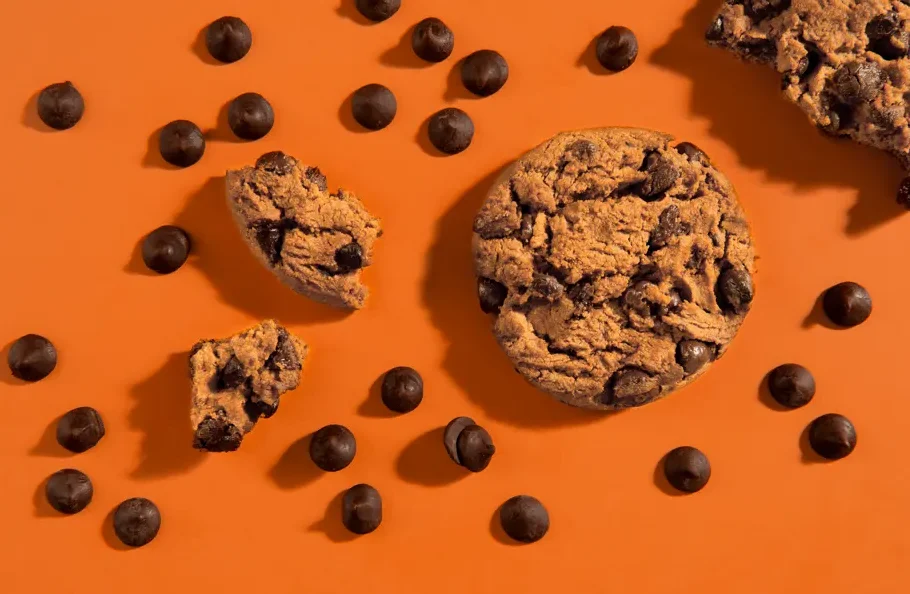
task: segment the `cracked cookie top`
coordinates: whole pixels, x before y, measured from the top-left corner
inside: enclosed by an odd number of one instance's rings
[[[244,435],[253,429],[260,417],[269,418],[277,411],[281,394],[298,387],[302,368],[308,349],[306,345],[273,320],[267,320],[258,325],[224,340],[202,340],[195,345],[189,355],[189,367],[193,390],[191,420],[194,431],[194,447],[213,452],[235,451],[240,445]]]
[[[253,253],[286,284],[299,293],[318,301],[338,307],[357,309],[363,307],[368,291],[361,281],[361,270],[372,263],[374,241],[382,234],[379,220],[370,214],[354,194],[342,189],[329,193],[325,176],[317,168],[303,165],[295,158],[280,152],[270,152],[259,158],[254,166],[228,172],[226,180],[227,198],[236,222]]]
[[[570,405],[595,409],[617,409],[646,404],[697,378],[722,354],[738,330],[752,303],[753,246],[748,225],[730,183],[698,148],[688,142],[671,146],[671,136],[646,130],[609,128],[560,134],[523,156],[499,178],[475,218],[473,247],[481,309],[495,315],[494,334],[519,373],[536,386]]]

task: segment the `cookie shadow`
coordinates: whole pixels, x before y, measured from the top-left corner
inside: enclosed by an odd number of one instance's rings
[[[62,517],[67,515],[54,509],[47,500],[46,489],[50,477],[48,476],[39,482],[33,494],[33,516],[39,518]]]
[[[396,470],[399,477],[412,484],[434,487],[449,485],[463,479],[469,474],[467,470],[457,465],[448,457],[443,442],[444,427],[439,427],[426,432],[407,445],[396,460]]]
[[[384,375],[382,373],[373,383],[370,387],[367,398],[359,407],[357,411],[359,415],[369,418],[392,418],[400,415],[392,411],[382,402],[381,391]]]
[[[687,493],[675,489],[669,482],[666,476],[665,470],[666,454],[660,458],[655,467],[653,473],[653,483],[660,491],[669,496],[678,497],[685,497]]]
[[[147,147],[145,156],[143,157],[142,166],[146,168],[155,168],[169,170],[178,170],[180,168],[165,161],[161,155],[159,144],[159,140],[161,132],[164,126],[161,126],[150,134],[147,141]]]
[[[359,134],[364,134],[372,132],[359,124],[354,117],[352,104],[354,95],[357,91],[352,91],[342,102],[339,108],[338,115],[340,121],[345,129],[351,132]]]
[[[837,330],[842,330],[846,329],[832,323],[825,313],[823,305],[824,293],[823,291],[816,299],[811,309],[804,319],[801,325],[805,330],[816,326],[820,326],[828,329]]]
[[[465,58],[463,58],[454,62],[447,77],[447,84],[443,96],[444,101],[465,100],[478,100],[482,98],[473,94],[464,86],[461,73]]]
[[[483,409],[486,415],[497,421],[516,426],[545,428],[597,422],[611,415],[574,408],[561,403],[531,386],[512,368],[507,357],[500,349],[492,333],[492,319],[481,312],[478,302],[471,247],[473,219],[490,188],[506,167],[502,167],[479,182],[460,199],[442,218],[437,226],[436,239],[428,255],[427,275],[423,289],[424,302],[431,313],[431,321],[446,337],[449,342],[443,364],[445,370],[456,382],[467,397]]]
[[[44,123],[39,116],[37,110],[38,99],[42,89],[40,89],[32,94],[24,106],[21,118],[22,125],[33,130],[45,133],[50,133],[59,132]]]
[[[302,487],[313,482],[325,473],[314,464],[309,455],[309,445],[313,434],[309,434],[293,442],[282,454],[278,461],[269,469],[269,477],[278,487],[284,490],[290,490]]]
[[[197,57],[201,61],[206,64],[214,66],[224,66],[226,64],[212,57],[208,50],[206,42],[206,36],[208,25],[205,25],[197,34],[191,46],[191,50]]]
[[[191,390],[188,368],[188,351],[169,355],[163,367],[143,381],[132,387],[130,394],[133,400],[133,406],[127,419],[131,427],[143,433],[139,465],[130,473],[133,479],[157,479],[188,471],[205,460],[205,455],[192,447],[193,433],[189,417],[191,404]]]
[[[114,517],[117,507],[116,506],[110,510],[103,521],[101,528],[102,537],[106,544],[112,549],[120,551],[126,551],[133,550],[133,547],[130,547],[125,544],[118,538],[114,529]]]
[[[344,490],[333,497],[326,509],[324,517],[309,526],[307,531],[314,532],[321,532],[331,541],[335,543],[351,542],[360,536],[347,530],[342,521],[342,513],[343,499],[345,492]]]
[[[2,360],[2,364],[0,364],[0,382],[10,386],[24,386],[33,382],[27,382],[18,378],[13,375],[8,363],[10,350],[18,338],[6,344],[0,352],[0,360]]]
[[[780,75],[768,66],[742,63],[729,52],[707,46],[704,36],[718,8],[716,0],[698,0],[697,5],[685,16],[682,26],[674,32],[667,44],[657,50],[650,59],[653,63],[688,77],[691,81],[690,109],[693,114],[710,121],[710,132],[733,148],[744,166],[764,172],[771,180],[792,183],[798,192],[820,187],[856,187],[858,197],[848,213],[845,232],[854,237],[881,225],[905,212],[895,201],[895,193],[903,174],[897,161],[880,151],[845,140],[827,137],[816,129],[800,109],[780,95]]]
[[[799,446],[801,462],[806,465],[817,465],[828,464],[834,461],[824,458],[814,451],[810,443],[809,435],[811,426],[811,421],[801,432],[799,438]]]
[[[194,267],[204,274],[218,293],[219,300],[258,319],[276,318],[288,323],[319,322],[337,321],[346,318],[351,312],[335,308],[307,299],[281,284],[273,274],[257,261],[245,243],[234,222],[225,198],[224,177],[212,177],[194,194],[189,198],[183,210],[173,223],[188,232],[192,242],[192,253],[186,265]]]
[[[403,34],[396,45],[384,51],[380,56],[379,60],[382,65],[393,67],[409,69],[424,69],[433,66],[435,63],[425,61],[418,57],[414,51],[412,45],[412,39],[416,24],[409,27]]]
[[[336,10],[336,14],[342,17],[350,20],[360,25],[370,26],[378,24],[364,17],[357,9],[355,0],[341,0]]]
[[[46,426],[39,440],[29,451],[29,455],[39,457],[48,457],[65,459],[71,458],[75,455],[61,446],[56,439],[56,431],[58,423],[62,415],[54,419],[51,423]]]

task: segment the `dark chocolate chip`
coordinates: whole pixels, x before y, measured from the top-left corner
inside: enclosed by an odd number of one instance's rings
[[[535,273],[530,290],[549,301],[557,301],[564,293],[565,289],[558,279],[548,274]]]
[[[660,393],[660,385],[658,379],[635,367],[627,367],[619,370],[613,374],[602,397],[603,403],[619,408],[624,408],[640,406],[653,401]]]
[[[304,174],[306,179],[317,186],[323,192],[327,191],[327,180],[325,176],[318,167],[308,167]]]
[[[259,246],[270,263],[275,264],[280,259],[281,251],[283,244],[285,229],[280,221],[262,220],[253,224],[253,229],[257,242]]]
[[[693,493],[702,489],[710,479],[711,469],[708,459],[700,450],[690,446],[682,446],[671,450],[664,458],[664,473],[671,486],[680,491],[687,493]]]
[[[674,205],[670,205],[659,214],[657,227],[651,233],[649,242],[652,249],[659,249],[666,246],[672,238],[679,234],[680,230],[680,212],[678,206]]]
[[[372,486],[365,484],[359,484],[352,487],[345,492],[342,499],[342,523],[352,533],[361,535],[370,533],[377,529],[382,521],[382,501],[379,492]]]
[[[722,40],[724,33],[724,21],[722,16],[717,16],[705,34],[706,41],[712,41],[716,42]]]
[[[352,112],[355,120],[366,129],[375,131],[387,127],[393,120],[397,112],[397,102],[395,96],[390,89],[380,84],[372,83],[362,87],[353,93],[352,100]]]
[[[243,403],[244,411],[252,422],[257,422],[260,417],[264,418],[268,418],[272,416],[277,412],[279,405],[278,401],[270,403],[262,400],[248,389],[250,396]]]
[[[474,420],[468,417],[457,417],[452,420],[446,425],[443,436],[443,443],[450,458],[457,464],[462,465],[462,461],[459,457],[457,445],[458,437],[465,428],[469,426],[475,425]]]
[[[884,82],[884,75],[877,64],[869,62],[851,62],[838,68],[832,77],[832,81],[835,90],[842,100],[849,104],[854,105],[866,101],[870,101],[877,96]]]
[[[290,174],[294,169],[297,163],[296,159],[280,151],[273,151],[264,154],[258,158],[255,164],[256,168],[265,170],[281,176]]]
[[[681,142],[675,147],[676,151],[683,155],[685,155],[690,162],[696,162],[705,165],[710,165],[710,161],[706,153],[692,143],[688,142]]]
[[[750,16],[754,21],[759,21],[775,17],[791,7],[791,0],[744,0],[746,14]]]
[[[268,359],[266,365],[271,369],[276,371],[289,370],[300,370],[302,365],[295,347],[288,334],[284,329],[279,329],[277,342],[275,350]]]
[[[524,243],[528,243],[533,236],[534,226],[534,215],[526,214],[522,216],[519,229],[519,237]]]
[[[8,365],[13,376],[24,381],[33,382],[46,378],[55,368],[57,363],[57,352],[53,344],[47,339],[42,336],[34,334],[28,334],[19,338],[12,344],[8,353]]]
[[[572,286],[568,289],[568,296],[571,301],[578,305],[584,306],[593,303],[596,295],[596,287],[592,279],[588,278],[584,278],[580,281]]]
[[[767,39],[750,39],[734,44],[733,49],[745,58],[764,63],[771,63],[776,60],[777,52],[777,45],[773,40]]]
[[[800,81],[804,81],[815,73],[822,61],[822,55],[818,49],[814,47],[806,47],[807,53],[799,61],[793,73]]]
[[[457,108],[446,108],[434,114],[429,118],[428,133],[431,143],[440,151],[449,155],[453,155],[462,152],[470,146],[475,131],[473,122],[468,114]]]
[[[218,378],[218,388],[221,390],[232,390],[240,387],[246,382],[246,374],[243,365],[235,356],[231,356],[228,360],[223,369],[220,370]]]
[[[202,132],[197,125],[187,120],[176,120],[169,123],[162,128],[159,135],[159,150],[162,157],[166,162],[179,167],[188,167],[198,162],[203,156],[205,149],[205,140]]]
[[[854,327],[865,321],[870,315],[872,311],[872,304],[871,297],[865,288],[855,282],[842,282],[828,289],[823,295],[823,308],[826,315],[834,324],[843,327]]]
[[[677,363],[682,367],[686,374],[690,375],[698,371],[711,361],[714,355],[714,349],[706,343],[696,340],[688,339],[682,341],[677,345],[676,358]]]
[[[454,35],[452,31],[444,22],[437,18],[432,17],[421,20],[415,27],[412,36],[412,49],[418,57],[428,62],[437,63],[442,61],[450,56],[454,48]]]
[[[876,16],[867,23],[865,31],[869,41],[867,49],[878,54],[887,60],[899,59],[906,56],[908,52],[908,43],[910,39],[907,32],[901,30],[901,24],[899,15],[893,11],[882,15]]]
[[[381,398],[386,407],[395,412],[406,413],[413,411],[422,402],[424,389],[422,377],[417,371],[409,367],[397,367],[388,371],[384,377],[381,388]]]
[[[66,514],[74,514],[83,510],[91,503],[93,496],[93,485],[88,476],[79,470],[71,469],[63,469],[52,474],[47,480],[45,492],[48,503],[58,512]]]
[[[816,418],[810,425],[808,431],[809,443],[812,449],[820,456],[829,460],[839,460],[852,453],[856,446],[857,436],[855,428],[851,421],[842,415],[834,413],[829,413]]]
[[[364,264],[363,253],[362,247],[356,242],[352,242],[337,249],[334,257],[339,273],[346,274],[362,268]]]
[[[809,370],[799,364],[783,364],[773,369],[768,376],[768,385],[771,396],[781,405],[790,408],[798,408],[804,406],[810,402],[816,393],[816,384],[814,378]]]
[[[37,111],[40,119],[48,126],[57,130],[65,130],[73,127],[81,120],[85,107],[83,97],[70,81],[55,83],[46,87],[40,92],[37,102]]]
[[[69,411],[59,419],[56,430],[56,439],[61,446],[70,451],[76,453],[84,452],[95,446],[105,436],[105,427],[100,414],[92,407],[79,407]]]
[[[480,277],[478,280],[477,291],[481,309],[484,313],[493,314],[498,314],[508,294],[508,289],[503,285],[491,279]]]
[[[347,428],[341,425],[333,424],[321,428],[313,434],[309,447],[309,454],[313,462],[321,469],[328,472],[340,471],[350,465],[356,455],[356,441],[353,433]]]
[[[565,150],[567,157],[571,155],[580,160],[591,160],[597,156],[599,151],[596,145],[592,142],[586,139],[582,139],[573,142],[567,146]]]
[[[206,46],[211,56],[222,63],[233,63],[243,58],[250,50],[252,43],[252,34],[247,24],[238,17],[226,16],[213,21],[207,28],[205,38]]]
[[[648,316],[651,312],[651,304],[647,298],[646,294],[651,284],[647,281],[642,280],[634,283],[627,289],[623,296],[623,302],[625,306],[643,316]]]
[[[209,416],[201,422],[195,432],[194,437],[193,447],[211,452],[229,452],[237,450],[241,444],[243,436],[242,432],[234,425],[222,418]]]
[[[600,35],[596,42],[596,55],[598,60],[603,67],[614,72],[619,72],[625,70],[633,64],[637,57],[639,49],[636,36],[629,28],[622,26],[611,26]]]
[[[903,178],[898,188],[896,195],[898,204],[910,210],[910,176]]]
[[[171,225],[165,225],[154,230],[145,237],[142,246],[142,257],[145,264],[149,269],[160,274],[169,274],[179,269],[186,261],[190,252],[191,244],[188,234],[181,228]]]
[[[151,501],[145,498],[132,498],[124,501],[116,508],[113,518],[114,530],[117,536],[125,545],[133,547],[141,547],[152,541],[158,533],[161,525],[161,515],[156,505]]]
[[[853,108],[835,98],[827,97],[823,103],[826,109],[829,120],[827,124],[821,126],[822,130],[831,135],[836,135],[841,131],[852,127],[854,123]]]
[[[549,528],[550,522],[548,512],[541,502],[532,496],[520,495],[511,498],[502,504],[499,511],[500,524],[507,535],[514,540],[525,543],[532,543],[538,541],[545,536]]]
[[[507,82],[509,75],[509,67],[504,57],[496,51],[490,50],[479,50],[466,57],[462,63],[461,74],[462,81],[466,89],[477,96],[484,97],[490,96],[500,90]]]
[[[256,140],[265,136],[272,128],[274,124],[274,111],[269,102],[262,95],[251,92],[239,95],[231,102],[228,112],[228,122],[231,129],[237,137],[246,140]]]
[[[748,311],[754,296],[753,284],[750,273],[741,267],[729,267],[720,274],[715,289],[717,304],[725,311],[740,314]]]
[[[467,426],[461,431],[456,440],[457,457],[461,465],[472,472],[480,472],[488,466],[495,451],[492,439],[488,432],[480,426],[473,424]]]
[[[671,188],[679,176],[679,171],[672,162],[668,159],[655,152],[648,155],[644,162],[645,171],[649,174],[648,178],[640,185],[640,193],[643,199],[655,199]]]
[[[399,9],[401,4],[401,0],[356,0],[356,8],[366,18],[374,22],[381,22],[386,20],[395,14]]]

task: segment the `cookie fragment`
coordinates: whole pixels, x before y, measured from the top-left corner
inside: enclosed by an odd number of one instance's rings
[[[239,448],[244,436],[251,431],[261,417],[268,418],[277,411],[280,395],[297,387],[308,349],[307,345],[273,320],[266,320],[258,325],[226,339],[201,341],[191,350],[189,364],[193,390],[191,416],[194,433],[193,447],[212,452],[229,452]]]

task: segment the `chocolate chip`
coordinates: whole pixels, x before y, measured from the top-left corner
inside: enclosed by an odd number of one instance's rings
[[[469,115],[458,108],[446,108],[430,116],[428,128],[428,133],[431,143],[440,151],[449,155],[453,155],[462,152],[470,146],[474,133],[474,124]]]
[[[711,361],[714,355],[714,349],[702,341],[688,339],[678,342],[676,353],[676,360],[686,373],[690,375],[702,369],[707,363]]]
[[[361,535],[370,533],[377,529],[382,521],[382,501],[379,492],[373,487],[367,484],[358,484],[347,490],[342,499],[342,521],[345,527],[353,533]]]
[[[337,249],[334,257],[339,273],[346,274],[362,268],[364,264],[363,249],[355,240]]]
[[[490,50],[479,50],[466,57],[462,63],[461,74],[462,81],[466,89],[477,96],[484,97],[490,96],[500,90],[507,82],[509,75],[509,67],[504,57],[496,51]]]
[[[839,460],[852,453],[856,446],[857,436],[855,428],[851,421],[842,415],[834,413],[829,413],[816,418],[810,425],[808,431],[809,443],[812,449],[820,456],[829,460]]]
[[[642,370],[634,367],[626,367],[615,372],[608,383],[607,388],[601,398],[603,403],[618,408],[623,408],[639,406],[651,402],[660,394],[660,385],[658,380]]]
[[[160,274],[169,274],[179,269],[186,261],[190,252],[191,244],[188,234],[181,228],[170,225],[164,225],[150,232],[143,241],[142,248],[142,257],[145,264],[149,269]]]
[[[285,230],[280,221],[262,220],[253,224],[253,229],[258,245],[270,263],[275,264],[280,259],[281,251],[283,244]]]
[[[468,417],[463,416],[454,418],[446,425],[443,436],[443,443],[450,458],[457,464],[462,465],[462,462],[459,456],[457,442],[459,436],[466,427],[475,425],[474,420]]]
[[[876,64],[869,62],[852,62],[839,67],[832,78],[832,82],[835,90],[842,100],[853,105],[866,101],[870,101],[877,96],[884,82],[884,76],[881,70]]]
[[[11,346],[8,353],[8,365],[13,376],[24,381],[35,382],[45,378],[55,369],[57,362],[57,353],[53,344],[47,339],[42,336],[34,334],[27,334],[17,339]]]
[[[260,417],[264,418],[268,418],[274,415],[278,411],[279,402],[275,401],[270,403],[261,400],[259,396],[250,392],[249,397],[243,403],[244,411],[252,422],[257,422]]]
[[[267,367],[275,371],[299,370],[303,367],[295,347],[288,334],[285,330],[279,328],[277,342],[275,350],[269,357],[266,363]]]
[[[481,309],[484,313],[493,314],[498,314],[508,294],[508,289],[503,285],[491,279],[480,277],[478,280],[477,291]]]
[[[591,160],[596,157],[599,151],[596,145],[592,142],[585,139],[577,140],[566,147],[565,152],[567,156],[571,155],[580,160]]]
[[[651,314],[651,304],[647,297],[647,292],[652,283],[645,281],[637,281],[629,287],[623,296],[623,302],[625,306],[633,310],[643,316],[647,316]]]
[[[495,451],[491,436],[486,430],[474,423],[463,428],[456,440],[456,446],[457,458],[464,467],[472,472],[480,472],[488,466]]]
[[[783,364],[773,369],[768,376],[768,385],[771,396],[781,405],[790,408],[798,408],[804,406],[810,402],[816,393],[816,386],[814,378],[809,370],[799,364]]]
[[[722,310],[738,314],[748,311],[754,296],[753,286],[751,276],[748,271],[740,267],[729,267],[720,274],[715,289],[716,300]]]
[[[791,7],[791,0],[745,0],[745,11],[753,20],[760,21],[777,16]]]
[[[900,27],[900,20],[898,15],[892,11],[887,13],[874,17],[868,22],[865,28],[866,35],[871,39],[877,39],[888,36],[895,32]]]
[[[356,8],[363,16],[372,21],[377,22],[381,22],[386,20],[395,14],[399,9],[401,4],[401,0],[356,0]]]
[[[611,26],[600,35],[596,42],[596,51],[597,59],[604,68],[614,72],[620,72],[631,66],[637,58],[639,48],[636,36],[631,30],[623,26]]]
[[[898,59],[907,55],[909,38],[907,32],[901,30],[900,16],[892,11],[883,15],[876,16],[867,23],[865,31],[869,41],[867,49],[878,54],[887,60]]]
[[[158,533],[161,525],[161,517],[157,506],[151,501],[145,498],[132,498],[124,501],[116,508],[113,519],[114,529],[117,536],[125,545],[133,547],[141,547],[152,541]]]
[[[772,63],[776,60],[777,52],[777,45],[772,39],[749,39],[735,44],[732,49],[741,54],[745,58],[762,63]]]
[[[242,386],[246,380],[246,374],[243,365],[235,356],[231,356],[228,360],[223,369],[221,369],[218,378],[218,386],[219,390],[233,390]]]
[[[84,113],[84,98],[70,81],[55,83],[46,87],[40,92],[37,102],[37,111],[40,119],[48,126],[57,130],[65,130],[73,127],[80,121]]]
[[[397,112],[397,102],[395,96],[390,89],[380,84],[373,83],[364,86],[355,91],[352,97],[352,112],[355,120],[366,129],[375,131],[387,127],[393,120]]]
[[[86,508],[93,499],[93,485],[88,476],[79,470],[71,469],[64,469],[54,473],[48,478],[45,489],[45,494],[48,502],[52,508],[61,513],[68,514],[75,514]]]
[[[898,204],[910,210],[910,176],[903,178],[898,188],[896,195]]]
[[[816,47],[806,47],[807,54],[801,58],[792,74],[796,76],[801,81],[805,80],[815,73],[822,61],[822,54]]]
[[[201,159],[205,150],[205,140],[201,131],[194,123],[186,120],[177,120],[169,123],[162,128],[159,135],[159,150],[163,159],[170,164],[181,167],[189,167]]]
[[[664,472],[668,481],[675,489],[687,493],[693,493],[702,489],[710,479],[711,469],[708,459],[700,450],[690,446],[682,446],[671,450],[664,458]]]
[[[395,412],[406,413],[413,411],[421,402],[423,398],[423,379],[417,371],[409,367],[397,367],[388,371],[384,377],[381,388],[381,398],[386,407]]]
[[[666,246],[672,238],[679,234],[680,228],[680,212],[678,206],[674,205],[670,205],[659,214],[657,225],[650,235],[649,243],[652,249],[659,249]]]
[[[692,143],[688,142],[681,142],[675,147],[676,151],[683,155],[685,155],[690,162],[696,162],[705,165],[710,165],[710,160],[704,151]]]
[[[717,16],[705,34],[706,41],[718,41],[722,40],[724,33],[724,21],[722,16]]]
[[[528,243],[533,238],[534,224],[534,215],[526,214],[522,216],[519,229],[519,237],[524,243]]]
[[[645,170],[649,175],[647,179],[640,185],[640,194],[642,198],[649,199],[647,198],[655,199],[671,188],[679,176],[679,171],[672,162],[668,159],[655,152],[648,155],[645,160],[644,164]]]
[[[280,151],[273,151],[264,154],[258,158],[255,164],[255,168],[265,170],[281,176],[287,175],[293,172],[297,163],[296,159]]]
[[[307,167],[304,173],[306,179],[317,186],[323,192],[327,191],[327,180],[325,176],[318,167]]]
[[[557,301],[563,294],[565,289],[561,283],[553,276],[546,274],[536,273],[531,284],[531,290],[545,299],[549,301]]]
[[[871,297],[864,287],[854,282],[842,282],[828,289],[823,296],[823,309],[827,317],[835,324],[842,327],[854,327],[865,321],[870,315],[872,311],[872,304]]]
[[[252,42],[252,34],[247,24],[238,17],[226,16],[213,21],[207,28],[205,38],[206,46],[211,56],[222,63],[232,63],[241,59],[249,52]]]
[[[272,128],[274,124],[274,112],[272,107],[262,95],[250,92],[239,95],[231,102],[228,112],[228,122],[231,129],[237,137],[246,140],[256,140],[265,136]]]
[[[437,18],[432,17],[421,20],[415,27],[412,36],[412,49],[418,57],[428,62],[437,63],[442,61],[450,56],[454,48],[454,35],[452,31],[444,22]]]
[[[101,416],[93,407],[79,407],[69,411],[61,417],[57,424],[56,433],[57,442],[66,449],[75,453],[82,453],[95,446],[105,436],[105,428]]]
[[[352,432],[342,425],[332,424],[321,428],[313,434],[309,447],[309,454],[313,462],[321,469],[328,472],[340,471],[350,465],[356,455],[356,441]]]
[[[525,543],[532,543],[538,541],[545,536],[549,528],[550,522],[548,512],[541,502],[532,496],[520,495],[511,498],[503,503],[499,511],[500,524],[507,535],[514,540]]]
[[[194,435],[193,447],[211,452],[229,452],[237,450],[241,445],[243,434],[238,428],[223,418],[208,416],[198,425]]]
[[[848,129],[854,124],[853,109],[852,107],[841,102],[837,98],[828,97],[823,101],[823,105],[826,109],[829,120],[827,124],[821,126],[822,130],[831,135],[837,135],[840,131]]]

